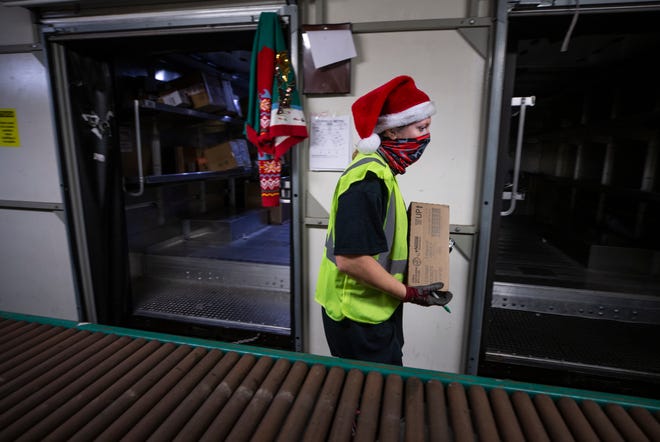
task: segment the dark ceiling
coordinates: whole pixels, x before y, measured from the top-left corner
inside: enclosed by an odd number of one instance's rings
[[[654,60],[660,50],[660,12],[638,12],[592,13],[581,11],[568,41],[567,50],[563,53],[561,49],[574,15],[511,16],[509,20],[509,51],[516,55],[516,94],[533,94],[546,89],[557,89],[570,87],[579,79],[581,83],[591,78],[595,81],[615,80],[619,78],[647,77],[657,70]]]

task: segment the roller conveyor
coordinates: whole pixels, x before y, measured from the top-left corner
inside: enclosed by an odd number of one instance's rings
[[[344,360],[87,324],[0,313],[0,440],[257,440],[261,441],[328,440],[385,441],[389,440],[506,441],[539,440],[601,440],[660,441],[660,401],[655,400],[522,383]]]

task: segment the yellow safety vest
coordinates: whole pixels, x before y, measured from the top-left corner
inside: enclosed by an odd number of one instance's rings
[[[336,265],[334,250],[335,219],[339,198],[352,184],[363,179],[369,171],[382,179],[386,185],[388,198],[387,209],[383,226],[388,246],[388,250],[374,256],[381,266],[398,280],[403,282],[407,264],[408,252],[408,219],[405,204],[395,177],[390,168],[378,154],[358,154],[342,175],[338,183],[333,197],[323,258],[320,267],[315,296],[316,301],[324,307],[328,316],[337,321],[347,317],[358,322],[375,324],[387,320],[399,305],[401,301],[386,293],[361,283],[346,274],[339,271]]]

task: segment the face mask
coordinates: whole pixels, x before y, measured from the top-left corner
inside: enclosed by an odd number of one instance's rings
[[[395,174],[404,174],[407,167],[417,161],[421,156],[430,141],[430,133],[416,138],[410,138],[391,140],[387,139],[382,141],[378,151],[388,163]]]

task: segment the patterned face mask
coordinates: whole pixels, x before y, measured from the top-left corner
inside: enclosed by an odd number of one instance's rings
[[[404,174],[407,167],[414,163],[419,159],[430,141],[430,133],[416,138],[408,138],[392,140],[387,139],[382,141],[378,151],[388,163],[395,174]]]

